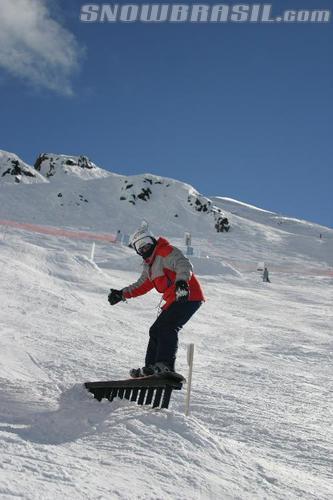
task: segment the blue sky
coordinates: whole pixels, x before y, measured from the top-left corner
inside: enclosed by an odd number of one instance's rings
[[[325,24],[168,24],[113,23],[97,24],[79,22],[81,1],[32,0],[29,5],[35,5],[35,22],[12,5],[19,0],[1,0],[0,23],[9,31],[0,33],[0,149],[14,152],[32,164],[39,152],[86,154],[98,165],[122,174],[151,173],[186,181],[208,196],[218,195],[231,197],[285,214],[333,226],[332,119],[333,113],[332,22]],[[331,8],[330,1],[302,1],[301,8]],[[297,6],[298,2],[276,1],[272,5],[276,12]],[[33,24],[22,29],[22,21]]]

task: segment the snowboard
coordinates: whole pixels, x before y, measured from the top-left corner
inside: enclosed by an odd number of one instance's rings
[[[121,379],[106,381],[87,382],[84,384],[86,388],[111,387],[128,387],[145,386],[147,387],[157,385],[161,385],[169,383],[172,385],[177,384],[182,384],[186,382],[186,379],[181,374],[174,372],[166,372],[162,374],[156,374],[132,378]]]
[[[132,380],[130,381],[137,380],[144,380],[148,379],[155,380],[159,379],[162,380],[173,380],[180,383],[185,383],[186,379],[180,374],[176,372],[166,372],[162,374],[155,374],[137,377],[131,377],[124,380]]]

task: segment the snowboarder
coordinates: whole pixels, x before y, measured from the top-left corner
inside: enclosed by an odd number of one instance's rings
[[[204,300],[204,296],[199,282],[192,271],[192,265],[179,249],[173,246],[164,238],[160,237],[156,240],[150,231],[142,227],[131,236],[130,245],[143,259],[143,272],[136,282],[120,290],[112,289],[108,296],[109,303],[113,306],[119,302],[145,294],[154,288],[163,295],[164,304],[161,312],[149,330],[149,340],[147,348],[144,367],[130,370],[130,376],[136,377],[175,371],[175,362],[178,343],[178,333],[184,325],[198,309]]]

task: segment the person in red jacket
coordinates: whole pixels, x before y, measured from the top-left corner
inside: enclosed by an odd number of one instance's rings
[[[108,296],[109,304],[114,305],[121,301],[143,295],[154,288],[163,295],[164,304],[161,313],[150,328],[144,367],[130,370],[130,376],[136,377],[171,371],[175,371],[175,363],[178,344],[178,333],[184,325],[199,308],[204,300],[204,296],[199,282],[193,272],[191,263],[178,248],[174,247],[163,236],[157,239],[145,228],[141,228],[131,236],[130,245],[143,259],[143,272],[136,282],[120,290],[112,289]]]

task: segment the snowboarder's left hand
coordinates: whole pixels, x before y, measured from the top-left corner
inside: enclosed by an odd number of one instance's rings
[[[176,291],[175,289],[176,297],[176,301],[179,302],[184,302],[188,301],[189,297],[189,287],[187,282],[183,280],[178,280],[175,285],[176,285]]]
[[[110,305],[114,305],[123,300],[124,300],[122,290],[111,289],[111,291],[108,296],[108,300],[110,304]]]

